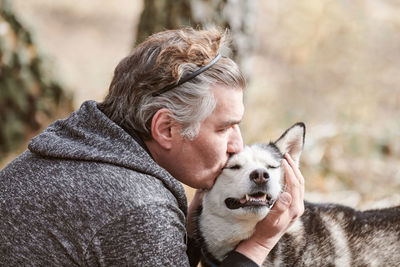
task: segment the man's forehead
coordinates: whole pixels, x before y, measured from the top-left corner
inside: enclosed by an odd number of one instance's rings
[[[213,89],[212,88],[216,102],[216,106],[212,114],[213,115],[217,115],[223,120],[227,122],[240,122],[243,116],[244,112],[243,96],[243,92],[241,89],[224,87],[217,87]]]

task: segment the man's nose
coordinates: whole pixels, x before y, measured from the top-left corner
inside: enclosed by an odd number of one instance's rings
[[[243,148],[243,141],[241,133],[240,128],[238,125],[234,125],[233,127],[233,131],[231,133],[228,141],[227,152],[232,154],[239,153]]]

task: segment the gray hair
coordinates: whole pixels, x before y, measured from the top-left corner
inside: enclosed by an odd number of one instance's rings
[[[121,61],[115,70],[108,94],[103,102],[99,104],[99,108],[111,119],[127,131],[136,131],[145,139],[151,138],[151,122],[154,115],[160,108],[166,108],[172,113],[171,117],[182,126],[182,136],[193,140],[197,135],[200,128],[200,123],[206,119],[213,111],[217,103],[211,89],[217,85],[239,90],[243,90],[245,86],[245,80],[237,65],[230,58],[222,57],[209,69],[194,78],[171,90],[154,97],[153,94],[167,85],[175,83],[183,76],[193,72],[213,59],[216,55],[227,43],[226,34],[215,29],[209,30],[195,30],[191,28],[161,32],[151,36],[144,42],[138,46],[132,54]]]

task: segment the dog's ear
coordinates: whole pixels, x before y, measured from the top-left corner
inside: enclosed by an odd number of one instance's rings
[[[278,140],[274,142],[275,146],[280,150],[282,154],[288,153],[292,158],[295,162],[298,167],[299,165],[299,161],[301,153],[303,149],[305,136],[305,124],[301,122],[295,124],[284,132]]]

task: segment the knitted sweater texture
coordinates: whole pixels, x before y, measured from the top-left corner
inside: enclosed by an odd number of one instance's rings
[[[187,207],[187,202],[182,185],[165,170],[155,163],[148,153],[127,133],[101,112],[94,101],[87,101],[67,119],[56,121],[30,142],[27,150],[3,169],[0,173],[0,266],[189,266],[186,252],[185,222]]]

